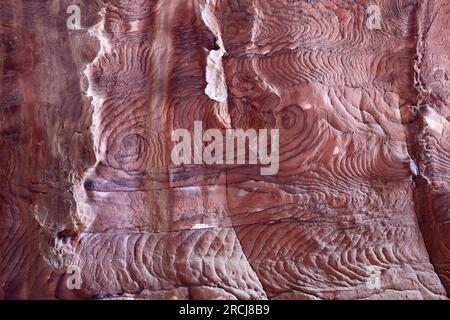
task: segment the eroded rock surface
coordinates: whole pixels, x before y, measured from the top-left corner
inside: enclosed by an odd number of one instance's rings
[[[450,288],[450,111],[449,53],[450,45],[450,2],[442,0],[392,1],[191,0],[31,1],[0,0],[0,298],[115,299],[446,299]],[[180,128],[194,132],[194,121],[202,121],[206,129],[280,129],[279,170],[276,175],[260,175],[260,165],[174,165],[171,156],[173,131]],[[72,30],[67,27],[69,5],[80,6],[81,30]],[[380,28],[369,28],[370,4],[380,9]],[[80,271],[81,281],[75,288],[67,285],[75,268]]]

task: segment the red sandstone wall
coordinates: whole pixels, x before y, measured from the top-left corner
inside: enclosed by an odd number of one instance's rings
[[[443,0],[399,1],[186,0],[36,1],[0,0],[0,299],[134,298],[175,299],[445,299],[450,288],[450,111],[450,2]],[[261,165],[237,164],[174,164],[171,157],[173,131],[182,127],[193,134],[195,121],[202,121],[204,129],[279,129],[279,170],[276,175],[261,176]],[[67,8],[74,4],[80,7],[81,29],[69,30]],[[380,28],[373,28],[371,5],[379,7]]]

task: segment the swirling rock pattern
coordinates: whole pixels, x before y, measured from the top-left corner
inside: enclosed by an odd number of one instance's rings
[[[0,0],[0,299],[15,299],[446,299],[450,288],[450,163],[449,0],[312,1],[272,0],[77,0],[22,1]],[[195,121],[202,121],[205,128],[280,129],[280,168],[276,175],[262,176],[257,165],[174,165],[171,160],[172,131],[181,127],[193,132]],[[68,5],[80,6],[82,23],[80,30],[69,30],[66,25]],[[381,13],[381,29],[367,28],[367,7],[375,3]],[[69,288],[68,264],[81,269],[81,287]]]

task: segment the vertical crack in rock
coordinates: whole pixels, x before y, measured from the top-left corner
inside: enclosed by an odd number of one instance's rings
[[[439,212],[439,206],[444,194],[450,192],[450,181],[444,179],[446,184],[439,182],[444,177],[449,175],[446,171],[441,177],[434,171],[441,171],[435,165],[440,162],[440,157],[447,155],[436,149],[430,137],[441,136],[444,142],[443,136],[447,134],[445,129],[448,125],[439,111],[442,99],[428,87],[434,84],[430,78],[430,67],[434,68],[431,72],[435,72],[435,68],[432,63],[432,50],[436,50],[438,57],[440,48],[445,46],[433,36],[433,27],[440,14],[449,9],[449,4],[445,5],[444,1],[427,1],[418,1],[416,13],[417,42],[416,51],[416,57],[414,61],[414,86],[417,92],[417,96],[413,136],[414,141],[411,146],[412,157],[417,164],[418,172],[414,180],[415,186],[414,199],[419,225],[432,263],[448,295],[450,294],[450,265],[449,250],[450,238],[441,235],[449,231],[444,231],[450,217],[449,213]]]
[[[82,74],[87,81],[87,88],[84,94],[91,102],[91,124],[90,129],[93,146],[93,152],[95,156],[95,162],[93,166],[85,171],[83,177],[78,183],[74,185],[74,198],[76,202],[78,216],[82,218],[85,222],[85,228],[88,229],[89,225],[94,221],[95,215],[92,211],[87,203],[88,199],[86,192],[86,182],[93,173],[100,162],[105,156],[106,151],[104,144],[101,143],[100,134],[100,128],[101,122],[100,120],[101,108],[104,102],[104,97],[93,89],[93,83],[92,78],[94,75],[92,68],[97,64],[98,60],[108,54],[112,54],[112,49],[108,39],[104,36],[105,14],[105,8],[101,8],[98,14],[101,18],[99,22],[88,30],[88,34],[99,43],[99,50],[93,60],[86,65]]]
[[[96,166],[100,161],[105,159],[106,147],[105,145],[101,143],[100,134],[100,130],[101,123],[100,116],[105,97],[93,88],[94,85],[92,79],[94,75],[93,67],[98,64],[99,59],[103,58],[108,54],[113,54],[112,48],[108,38],[105,36],[105,19],[106,9],[103,7],[99,13],[101,19],[99,23],[89,29],[89,34],[100,43],[100,48],[94,60],[88,64],[83,72],[84,77],[88,80],[88,87],[85,95],[91,99],[92,113],[92,120],[91,129],[92,139],[94,143],[94,150],[96,158]]]

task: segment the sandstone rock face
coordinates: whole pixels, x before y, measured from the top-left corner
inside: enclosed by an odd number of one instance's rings
[[[446,0],[327,0],[102,0],[0,0],[0,299],[446,299],[450,288],[450,2]],[[193,134],[195,121],[202,121],[204,129],[279,129],[279,169],[275,175],[261,175],[261,164],[175,164],[171,156],[173,131],[182,128]],[[82,25],[75,27],[78,12]]]

